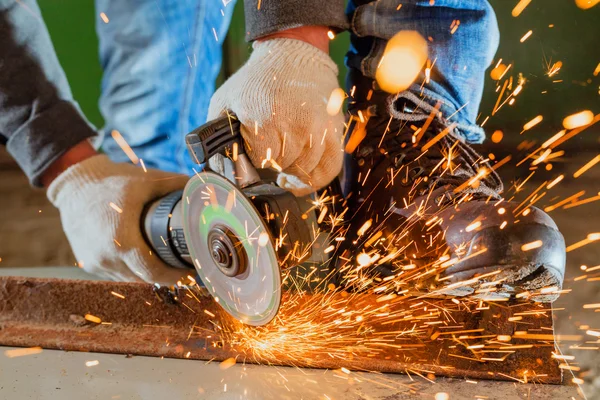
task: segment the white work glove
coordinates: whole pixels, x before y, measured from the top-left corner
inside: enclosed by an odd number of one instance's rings
[[[48,187],[47,195],[52,204],[59,209],[63,228],[78,262],[85,271],[102,277],[120,281],[143,281],[164,284],[173,284],[186,273],[181,270],[167,266],[152,252],[142,236],[140,220],[143,208],[146,203],[169,192],[183,188],[188,180],[187,176],[149,169],[146,174],[142,168],[127,164],[112,163],[106,155],[96,155],[70,167],[59,175]],[[112,207],[111,203],[115,205],[121,212]]]
[[[334,117],[327,113],[327,104],[333,90],[338,88],[338,68],[328,55],[310,44],[294,39],[271,39],[254,43],[252,53],[248,61],[216,91],[211,100],[208,116],[209,120],[219,117],[226,109],[236,114],[242,125],[241,131],[245,140],[248,156],[256,168],[274,168],[278,170],[277,184],[298,196],[308,194],[329,184],[340,173],[343,156],[342,136],[344,129],[344,117],[339,111]],[[220,173],[219,162],[211,159],[210,166]]]

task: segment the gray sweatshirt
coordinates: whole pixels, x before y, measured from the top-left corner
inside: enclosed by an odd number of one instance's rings
[[[58,61],[48,33],[35,0],[0,0],[0,140],[28,177],[33,186],[41,186],[40,178],[46,169],[67,150],[82,141],[96,135],[95,128],[87,122],[72,95],[65,75]],[[271,33],[294,27],[310,25],[325,25],[338,30],[347,29],[347,21],[344,12],[344,0],[244,0],[246,23],[247,39],[252,40]]]

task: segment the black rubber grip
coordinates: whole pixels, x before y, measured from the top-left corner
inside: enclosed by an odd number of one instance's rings
[[[245,151],[240,131],[240,122],[234,114],[230,113],[205,124],[195,129],[185,136],[186,143],[193,159],[198,164],[205,164],[214,155],[219,153],[224,154],[226,149],[236,143],[238,143],[238,154],[243,154]]]
[[[153,214],[145,216],[150,219],[150,241],[153,245],[156,254],[166,263],[171,266],[181,268],[189,268],[189,265],[181,260],[176,248],[171,241],[170,234],[170,217],[176,204],[182,199],[183,190],[179,190],[171,193],[158,200],[159,202]]]

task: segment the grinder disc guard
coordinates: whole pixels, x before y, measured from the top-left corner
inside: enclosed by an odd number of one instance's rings
[[[281,299],[281,275],[276,252],[269,233],[259,213],[249,199],[228,180],[212,172],[202,172],[192,177],[186,186],[183,195],[183,219],[185,237],[196,271],[204,284],[217,301],[230,315],[247,324],[257,326],[266,324],[272,320],[277,313]]]

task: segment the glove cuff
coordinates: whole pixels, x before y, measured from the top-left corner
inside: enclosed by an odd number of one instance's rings
[[[296,64],[298,68],[316,63],[320,64],[329,69],[337,76],[338,72],[338,68],[336,64],[329,55],[318,48],[308,43],[301,40],[286,38],[276,38],[262,41],[255,41],[253,44],[253,51],[251,58],[257,59],[260,63],[265,57],[272,57],[274,61],[280,59]]]
[[[105,154],[98,154],[73,165],[68,168],[59,175],[49,186],[47,190],[47,196],[50,202],[56,207],[61,203],[61,198],[66,195],[71,196],[76,196],[78,191],[89,182],[99,181],[109,175],[115,164]]]

